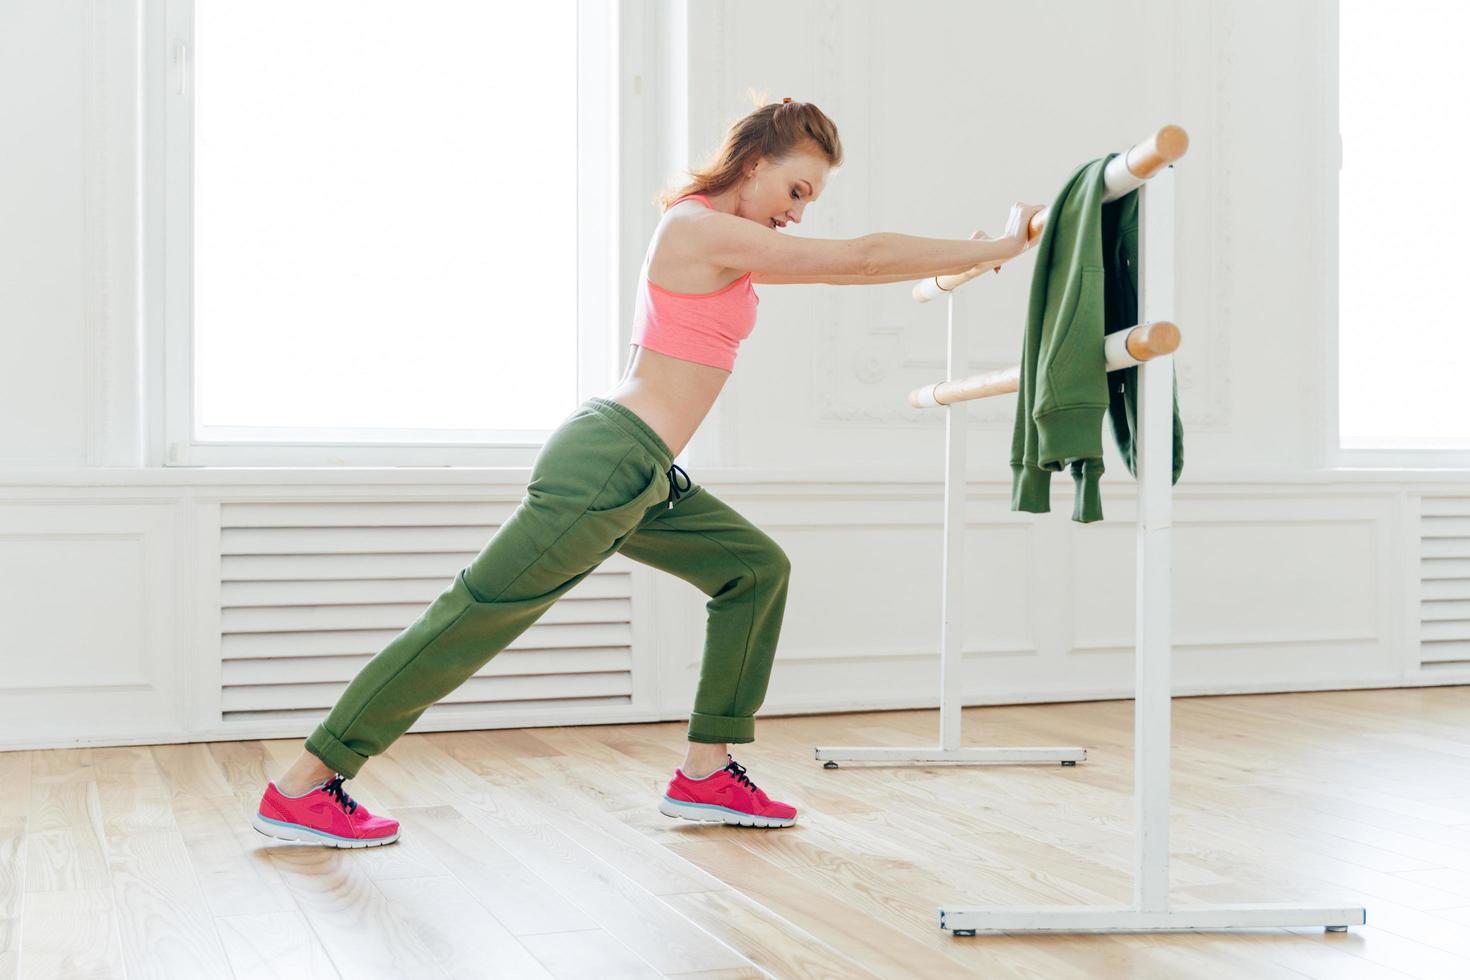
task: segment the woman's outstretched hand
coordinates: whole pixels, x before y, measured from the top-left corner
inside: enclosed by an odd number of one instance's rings
[[[1012,242],[1015,247],[1015,255],[1019,255],[1033,245],[1029,232],[1030,224],[1035,214],[1045,209],[1046,205],[1026,204],[1017,201],[1012,207],[1007,223],[1006,232],[1002,237]]]
[[[1029,237],[1029,228],[1032,217],[1038,212],[1045,209],[1045,205],[1024,204],[1017,201],[1013,206],[1007,222],[1006,232],[998,239],[992,239],[981,230],[976,230],[971,236],[971,240],[1002,241],[1008,242],[1013,247],[1013,253],[1010,258],[1016,257],[1031,247],[1035,241]],[[992,267],[997,274],[1002,267],[999,263]]]

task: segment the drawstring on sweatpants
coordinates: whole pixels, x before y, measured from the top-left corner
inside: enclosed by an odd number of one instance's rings
[[[668,498],[668,508],[673,507],[681,492],[689,490],[692,486],[692,481],[684,470],[675,463],[668,472],[670,484],[670,494]],[[682,488],[678,486],[675,471],[683,475],[686,482]]]

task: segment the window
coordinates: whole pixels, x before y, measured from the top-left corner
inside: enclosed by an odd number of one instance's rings
[[[605,391],[615,381],[611,202],[614,196],[614,22],[608,3],[586,0],[510,5],[468,0],[316,0],[308,4],[263,0],[247,4],[163,0],[161,71],[166,176],[161,185],[167,465],[529,465],[549,432],[587,395]]]
[[[1392,4],[1343,0],[1338,13],[1338,106],[1342,148],[1338,203],[1338,432],[1342,461],[1410,465],[1458,465],[1470,460],[1470,385],[1465,384],[1464,365],[1470,358],[1470,328],[1459,291],[1470,257],[1470,199],[1457,191],[1459,166],[1467,146],[1464,107],[1470,95],[1470,69],[1461,49],[1470,23],[1470,9],[1456,0],[1418,0]]]

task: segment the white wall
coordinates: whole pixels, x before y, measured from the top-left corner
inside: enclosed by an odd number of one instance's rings
[[[1175,628],[1180,693],[1466,681],[1470,663],[1426,670],[1420,663],[1421,499],[1466,496],[1460,475],[1321,472],[1327,291],[1333,288],[1324,181],[1336,164],[1335,124],[1324,116],[1326,2],[1018,3],[726,0],[679,6],[640,0],[624,32],[626,226],[620,272],[631,287],[653,221],[650,194],[716,147],[725,126],[750,108],[746,88],[815,102],[837,121],[848,158],[798,232],[825,238],[886,231],[957,238],[1000,231],[1011,200],[1048,201],[1074,167],[1174,122],[1190,131],[1192,148],[1178,168],[1178,367],[1187,464],[1176,492]],[[515,502],[528,474],[517,469],[431,475],[142,469],[144,372],[162,359],[143,349],[137,189],[141,19],[135,2],[16,0],[0,6],[0,118],[8,137],[0,162],[0,572],[56,603],[10,606],[0,661],[46,654],[101,668],[95,622],[55,629],[72,596],[109,586],[78,573],[91,562],[142,589],[136,602],[110,594],[109,616],[134,611],[113,655],[134,673],[100,681],[33,670],[0,681],[0,714],[24,723],[0,734],[5,745],[305,733],[302,723],[225,728],[219,716],[219,510],[222,502],[434,499]],[[915,305],[904,287],[765,286],[759,323],[718,406],[689,449],[690,470],[786,546],[796,565],[782,644],[765,712],[935,704],[943,416],[906,408],[905,392],[943,373],[944,305]],[[1131,688],[1133,482],[1105,436],[1104,523],[1072,524],[1070,479],[1057,478],[1051,515],[1009,512],[1009,445],[1015,399],[971,403],[970,575],[977,601],[968,622],[968,702],[1126,695]],[[685,717],[702,639],[704,597],[682,582],[651,574],[634,578],[635,698],[599,720]],[[1031,259],[958,295],[976,371],[1016,361]],[[590,720],[556,711],[461,718],[441,727]],[[619,309],[626,337],[632,293]]]

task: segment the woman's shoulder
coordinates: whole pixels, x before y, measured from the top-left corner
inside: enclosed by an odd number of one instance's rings
[[[646,269],[647,277],[656,284],[670,291],[693,294],[709,292],[716,288],[711,284],[728,280],[735,271],[709,260],[697,237],[690,233],[687,214],[672,214],[683,209],[681,205],[666,211],[651,245]]]
[[[697,260],[700,254],[706,250],[711,235],[721,235],[719,223],[708,220],[721,214],[694,196],[687,196],[669,206],[661,215],[655,241],[670,245],[685,254],[688,259]]]

